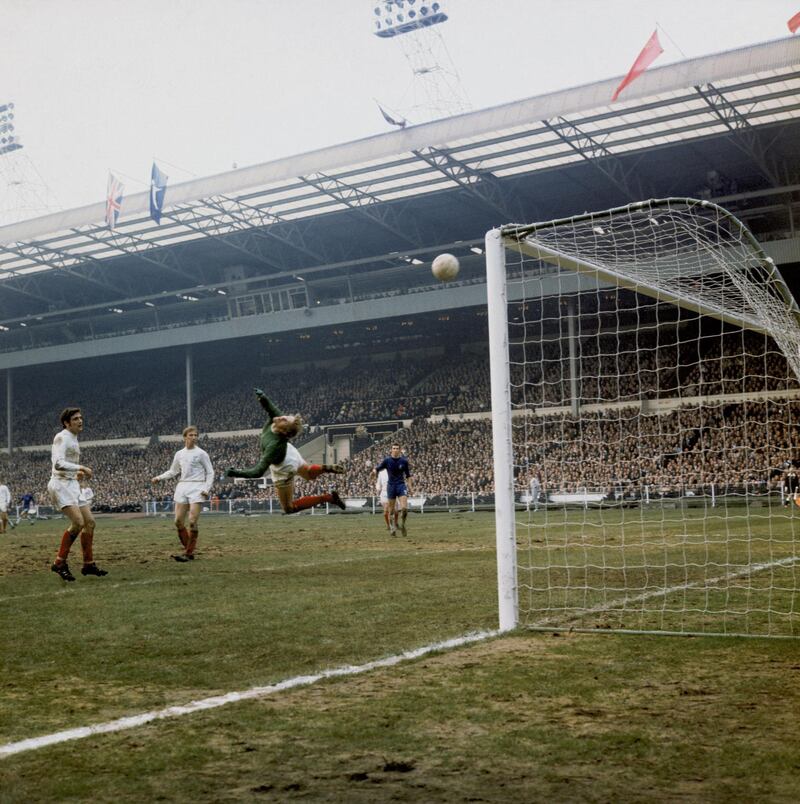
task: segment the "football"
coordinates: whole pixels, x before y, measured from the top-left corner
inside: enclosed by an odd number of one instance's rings
[[[447,253],[438,255],[433,261],[432,266],[432,273],[438,280],[446,282],[455,279],[459,272],[459,261],[454,255]]]

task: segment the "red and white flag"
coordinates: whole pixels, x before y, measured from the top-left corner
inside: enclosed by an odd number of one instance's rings
[[[612,102],[616,101],[619,95],[624,89],[644,72],[663,51],[657,35],[657,31],[654,31],[652,35],[636,59],[628,73],[616,89],[612,97]]]
[[[800,27],[800,11],[787,21],[787,26],[793,35]]]
[[[110,230],[113,230],[120,215],[124,190],[124,186],[113,173],[109,173],[109,177],[107,191],[105,220]]]

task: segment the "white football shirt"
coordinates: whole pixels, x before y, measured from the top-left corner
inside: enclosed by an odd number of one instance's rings
[[[176,452],[170,469],[158,476],[159,481],[178,477],[180,482],[202,483],[204,491],[208,492],[213,484],[214,477],[213,468],[208,454],[202,449],[196,446],[191,449],[185,447]]]
[[[80,449],[77,436],[65,428],[55,436],[51,451],[52,479],[65,480],[77,480],[77,472],[80,467]]]

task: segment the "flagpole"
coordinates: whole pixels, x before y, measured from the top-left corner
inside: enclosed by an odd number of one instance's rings
[[[683,58],[685,59],[689,58],[686,55],[669,34],[656,20],[656,29],[662,31],[667,38],[678,51]]]
[[[117,170],[113,170],[109,172],[112,172],[115,176],[123,177],[132,182],[143,187],[149,187],[149,184],[141,181],[127,174]]]
[[[154,156],[153,159],[155,162],[163,164],[182,172],[193,178],[198,178],[198,174],[194,173],[194,172],[176,165],[168,161],[158,157]]]

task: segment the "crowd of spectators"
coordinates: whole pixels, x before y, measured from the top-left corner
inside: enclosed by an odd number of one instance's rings
[[[194,386],[194,420],[203,432],[224,432],[260,428],[264,417],[251,392],[255,384],[265,388],[285,411],[301,411],[308,423],[318,425],[424,418],[436,414],[452,415],[487,411],[490,406],[489,362],[486,350],[459,353],[399,355],[391,360],[360,359],[333,365],[308,365],[294,370],[242,371],[235,361],[198,370]],[[706,334],[645,328],[640,330],[583,337],[577,342],[575,386],[581,405],[784,390],[798,387],[781,352],[767,339],[754,333]],[[64,404],[75,404],[85,410],[85,440],[163,436],[180,431],[185,422],[185,393],[182,376],[173,374],[166,384],[161,374],[145,371],[133,374],[121,367],[118,376],[107,376],[101,393],[90,375],[80,381],[56,374],[16,386],[13,422],[15,445],[49,445],[58,427],[58,415]],[[512,402],[521,408],[570,406],[573,388],[568,340],[553,340],[540,343],[513,343],[511,350]],[[63,387],[76,388],[67,401],[58,395]],[[4,437],[5,419],[0,420],[0,438]]]
[[[578,366],[576,381],[578,397],[583,405],[649,399],[680,398],[781,390],[799,387],[783,355],[770,340],[753,332],[698,335],[692,331],[644,329],[623,333],[605,333],[582,339],[575,359]],[[516,344],[511,351],[512,398],[516,404],[529,406],[565,406],[571,401],[571,361],[567,341],[561,340],[530,344]]]
[[[517,492],[523,494],[535,474],[546,492],[598,492],[617,497],[663,496],[707,493],[713,484],[719,495],[728,487],[777,487],[783,466],[800,457],[800,400],[778,399],[729,403],[721,400],[681,407],[666,413],[648,415],[633,407],[619,407],[603,412],[584,413],[577,419],[568,413],[516,416],[513,423]],[[391,438],[398,438],[413,467],[413,493],[434,501],[450,496],[488,498],[493,494],[492,437],[490,418],[431,421],[419,419],[390,438],[372,442],[346,460],[347,474],[335,479],[342,497],[373,497],[371,470],[387,452]],[[168,467],[179,444],[171,442],[142,446],[85,446],[81,460],[95,470],[96,508],[100,511],[141,510],[144,501],[166,502],[171,498],[171,489],[151,486],[149,478]],[[223,476],[227,466],[255,464],[258,459],[258,439],[245,435],[226,438],[203,438],[200,443],[214,462],[216,478],[213,494],[219,501],[245,497],[267,500],[275,496],[270,485],[261,490],[255,482],[234,483]],[[16,498],[29,491],[46,504],[45,488],[49,474],[49,452],[33,450],[0,457],[0,471]],[[325,491],[327,480],[305,485],[308,493]]]
[[[545,488],[560,492],[594,491],[616,496],[643,496],[645,492],[661,496],[689,492],[693,494],[708,493],[713,485],[718,494],[728,487],[776,487],[784,466],[800,456],[800,401],[786,399],[728,404],[721,401],[685,406],[661,415],[646,415],[634,408],[620,408],[612,413],[585,413],[577,420],[568,415],[543,417],[535,421],[525,419],[519,423],[517,464],[521,467],[520,482],[523,488],[536,473]]]
[[[574,354],[570,356],[569,339],[520,337],[511,344],[511,397],[515,409],[517,481],[522,490],[535,474],[544,488],[567,492],[590,488],[620,495],[641,495],[644,488],[663,495],[683,489],[770,482],[784,462],[799,458],[800,403],[791,396],[799,387],[783,355],[768,338],[751,332],[730,332],[720,325],[690,320],[667,326],[650,325],[609,332],[599,318],[595,333],[573,340]],[[262,367],[243,371],[240,359],[201,366],[194,383],[194,417],[218,474],[215,493],[223,499],[247,494],[267,500],[273,492],[250,483],[235,485],[221,477],[226,467],[257,462],[257,440],[252,434],[211,438],[207,434],[261,429],[264,418],[251,389],[262,386],[285,412],[300,412],[312,429],[331,425],[403,421],[402,439],[415,475],[414,488],[421,496],[490,495],[493,487],[491,431],[488,419],[460,420],[465,413],[489,415],[490,403],[489,364],[486,347],[400,354],[389,359],[363,358],[285,368]],[[167,467],[178,444],[158,440],[166,434],[178,434],[185,423],[184,369],[179,360],[167,369],[122,361],[109,367],[101,387],[88,369],[57,367],[35,382],[15,384],[14,432],[16,445],[49,445],[59,426],[58,415],[64,404],[77,404],[85,410],[84,461],[96,470],[96,497],[99,510],[139,509],[144,500],[156,499],[148,478]],[[49,472],[49,452],[17,452],[0,458],[0,469],[15,494],[33,491],[42,500]],[[342,496],[371,497],[373,492],[369,473],[388,445],[354,437],[348,473],[339,483]],[[86,446],[89,441],[139,437],[141,445]],[[574,386],[582,406],[604,406],[601,411],[570,412]],[[658,412],[639,402],[670,400],[674,408]],[[58,396],[63,387],[77,389],[68,400]],[[435,414],[446,416],[443,422],[428,420]],[[770,399],[758,398],[759,392],[772,392]],[[754,395],[748,401],[732,395]]]

